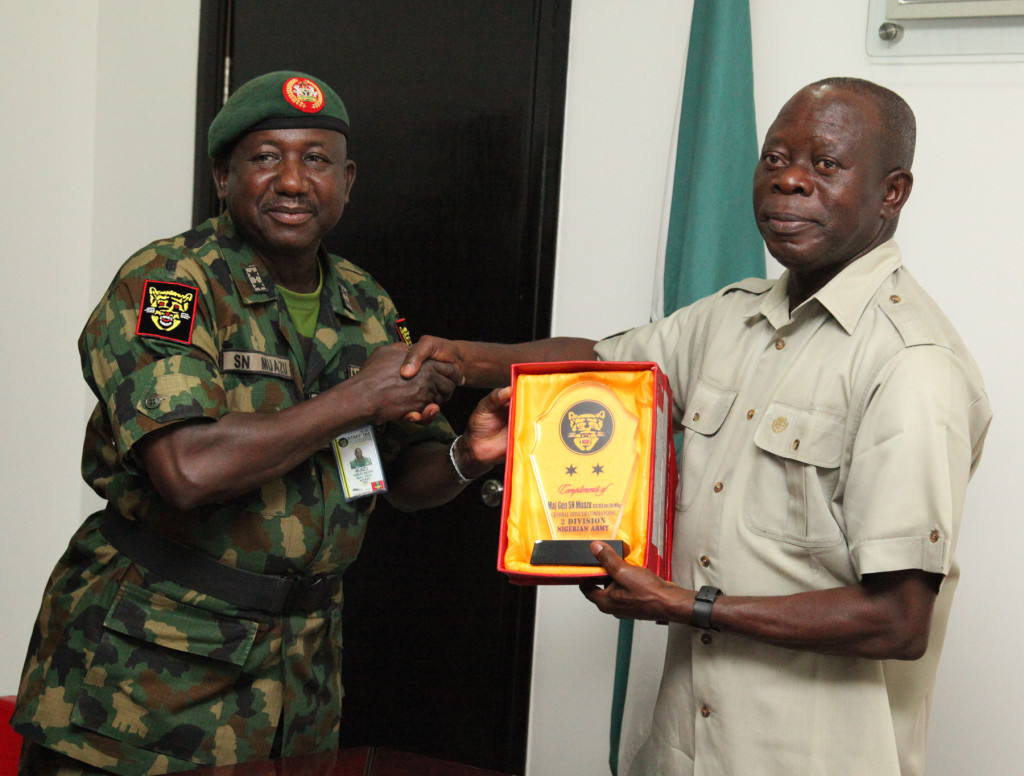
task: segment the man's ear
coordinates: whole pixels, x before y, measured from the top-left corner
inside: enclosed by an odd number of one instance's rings
[[[897,217],[910,196],[913,184],[913,176],[910,171],[902,168],[897,168],[886,175],[884,182],[884,194],[881,213],[883,219],[890,220]]]
[[[226,190],[228,175],[228,161],[222,158],[217,158],[213,160],[212,171],[212,176],[216,187],[218,198],[224,201],[226,194]]]
[[[356,178],[356,163],[350,159],[346,159],[345,163],[345,167],[343,175],[344,183],[344,203],[348,204],[351,191]]]

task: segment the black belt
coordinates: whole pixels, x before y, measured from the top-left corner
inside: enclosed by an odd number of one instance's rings
[[[217,598],[242,609],[256,610],[273,614],[311,613],[329,607],[341,584],[342,574],[278,576],[260,574],[225,565],[195,549],[165,537],[108,509],[102,519],[101,530],[105,538],[119,551],[138,564],[180,585]]]

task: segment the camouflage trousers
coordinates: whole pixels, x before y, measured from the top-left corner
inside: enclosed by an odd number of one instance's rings
[[[18,768],[18,776],[109,776],[111,772],[98,769],[47,748],[35,743],[26,741],[23,745]]]
[[[337,748],[341,710],[340,604],[313,615],[269,615],[244,611],[156,576],[114,550],[90,517],[81,528],[51,577],[31,640],[12,725],[26,740],[122,776],[146,776],[190,770],[203,766],[265,760],[273,755],[275,738],[281,730],[281,755],[292,756]]]
[[[18,776],[110,776],[111,772],[99,769],[33,742],[24,741],[19,761]],[[280,757],[281,736],[280,729],[271,753],[272,758]]]

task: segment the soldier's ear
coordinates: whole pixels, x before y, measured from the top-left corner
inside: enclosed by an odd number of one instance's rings
[[[212,175],[216,188],[219,200],[225,200],[228,175],[228,160],[221,158],[217,158],[213,160]]]

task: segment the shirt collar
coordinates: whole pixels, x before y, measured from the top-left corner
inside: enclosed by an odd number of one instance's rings
[[[228,265],[238,296],[245,305],[264,303],[276,299],[275,284],[267,266],[240,234],[228,213],[224,212],[212,220],[216,238],[216,245],[221,255]]]
[[[865,310],[882,282],[902,265],[901,251],[895,241],[891,239],[852,262],[795,310],[794,314],[815,301],[827,310],[848,334],[852,333]],[[767,319],[776,329],[790,321],[788,286],[789,271],[787,270],[763,298],[757,311]]]
[[[267,303],[277,299],[275,283],[269,269],[260,257],[239,234],[229,214],[225,212],[213,220],[220,252],[228,264],[239,296],[245,304]],[[321,244],[318,249],[318,257],[323,273],[323,282],[329,307],[336,313],[359,322],[365,321],[368,317],[351,284],[345,281],[325,247]]]
[[[336,264],[335,258],[328,253],[325,247],[321,245],[319,250],[318,257],[325,270],[324,281],[324,288],[328,303],[335,313],[361,323],[367,321],[370,317],[360,300],[360,296],[355,287],[345,276],[344,270]]]

